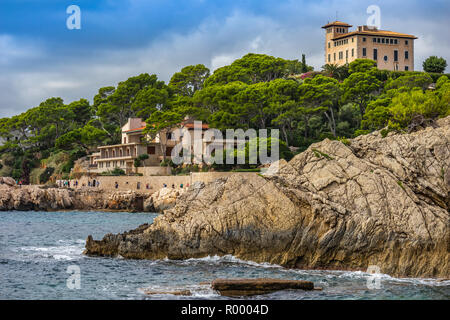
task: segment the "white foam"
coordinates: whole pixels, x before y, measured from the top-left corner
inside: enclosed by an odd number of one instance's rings
[[[28,253],[33,257],[41,257],[50,259],[61,260],[67,260],[65,261],[73,260],[81,258],[84,247],[79,240],[76,241],[77,245],[73,245],[74,241],[63,240],[59,240],[58,243],[63,243],[66,245],[56,246],[50,246],[44,247],[30,246],[20,247],[19,250],[28,254]]]

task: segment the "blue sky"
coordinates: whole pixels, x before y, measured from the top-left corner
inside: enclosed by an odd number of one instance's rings
[[[60,96],[67,102],[84,98],[91,100],[100,87],[111,85],[144,72],[157,74],[159,78],[168,81],[173,73],[187,65],[201,63],[213,69],[227,64],[249,52],[264,53],[289,59],[300,58],[302,53],[306,54],[308,63],[319,69],[323,63],[324,34],[321,26],[337,18],[355,26],[365,24],[368,17],[366,10],[369,5],[378,5],[381,10],[382,29],[414,34],[420,38],[416,41],[415,68],[420,71],[423,59],[431,55],[444,56],[450,63],[450,37],[448,33],[450,13],[450,0],[397,0],[393,1],[337,0],[257,0],[225,1],[201,0],[0,0],[0,117],[13,115],[35,106],[48,97]],[[66,7],[75,4],[81,8],[81,30],[68,30],[66,26]]]

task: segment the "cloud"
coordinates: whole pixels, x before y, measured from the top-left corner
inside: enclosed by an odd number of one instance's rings
[[[326,0],[318,1],[277,0],[245,1],[233,5],[210,1],[186,1],[181,4],[175,1],[151,1],[134,0],[121,2],[118,6],[116,1],[102,1],[103,9],[81,6],[84,19],[93,18],[84,23],[81,31],[60,30],[37,37],[27,36],[25,29],[18,33],[9,32],[0,36],[0,116],[9,116],[20,113],[50,97],[59,96],[68,102],[82,98],[92,99],[100,87],[109,86],[141,73],[156,73],[161,80],[169,81],[172,74],[185,66],[202,63],[213,70],[228,64],[250,52],[267,54],[288,59],[301,59],[302,53],[306,54],[307,62],[319,70],[324,63],[324,33],[320,27],[329,20],[334,20],[337,10],[340,19],[355,25],[364,24],[367,18],[366,9],[373,1]],[[414,34],[418,36],[415,55],[416,69],[421,69],[422,61],[430,55],[439,55],[450,61],[450,37],[442,31],[447,22],[443,9],[435,5],[438,1],[425,3],[418,1],[408,2],[409,7],[406,15],[403,1],[392,2],[378,1],[382,11],[382,23],[384,29]],[[437,14],[433,17],[423,12],[426,7]],[[61,24],[65,26],[63,9]],[[448,4],[440,3],[448,9]],[[164,11],[157,6],[164,6]]]

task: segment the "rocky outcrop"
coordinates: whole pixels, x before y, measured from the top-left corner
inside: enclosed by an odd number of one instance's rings
[[[177,198],[187,190],[184,188],[170,188],[166,187],[157,191],[147,198],[144,203],[144,210],[150,212],[162,212],[165,210],[172,208],[175,204]]]
[[[215,279],[211,284],[213,289],[219,292],[220,295],[229,297],[246,296],[261,295],[283,290],[314,290],[314,283],[309,281],[297,280],[271,279]]]
[[[177,259],[232,254],[238,258],[298,268],[365,270],[371,265],[376,265],[385,273],[396,276],[423,277],[450,277],[449,252],[450,245],[449,220],[450,117],[438,121],[438,126],[409,134],[391,134],[384,138],[377,132],[354,139],[348,144],[327,140],[312,145],[288,163],[280,161],[279,172],[262,176],[245,177],[231,176],[188,191],[179,197],[174,207],[155,219],[153,225],[140,227],[132,232],[116,235],[108,234],[100,242],[88,237],[85,254],[94,255],[120,255],[126,258],[158,259],[163,258]]]
[[[17,186],[12,178],[0,177],[0,210],[6,211],[15,210],[38,210],[42,211],[55,210],[66,210],[70,209],[83,210],[102,210],[143,211],[144,200],[150,196],[148,194],[129,191],[115,191],[107,192],[91,188],[81,188],[76,190],[63,188],[48,188],[44,186]]]

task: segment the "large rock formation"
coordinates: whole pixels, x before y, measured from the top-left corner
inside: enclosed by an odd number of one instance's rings
[[[113,191],[107,192],[93,188],[83,188],[75,190],[64,188],[50,188],[43,186],[17,186],[13,178],[4,177],[0,177],[0,210],[40,210],[44,211],[51,210],[66,210],[70,209],[85,210],[117,210],[130,211],[135,210],[142,211],[144,202],[149,194],[126,191]]]
[[[150,212],[162,212],[165,210],[172,208],[175,204],[178,197],[186,191],[186,188],[171,188],[165,187],[155,192],[145,200],[144,205],[144,210]]]
[[[246,177],[233,176],[204,185],[199,184],[179,197],[174,207],[155,219],[153,225],[144,225],[135,230],[117,235],[107,234],[100,242],[88,237],[85,254],[120,256],[127,258],[158,259],[162,258],[179,259],[230,254],[242,259],[279,264],[287,267],[365,270],[371,265],[377,265],[382,272],[396,276],[425,277],[450,277],[449,253],[450,243],[449,221],[450,149],[450,117],[439,120],[437,128],[429,128],[410,134],[391,134],[384,138],[377,132],[356,138],[347,145],[337,141],[326,140],[315,144],[289,162],[281,161],[279,172],[273,175]]]

